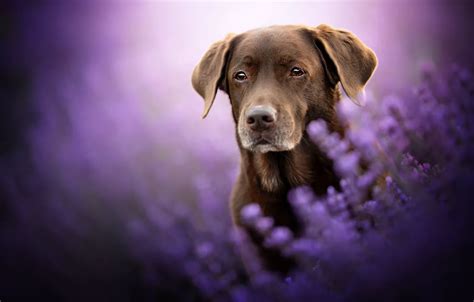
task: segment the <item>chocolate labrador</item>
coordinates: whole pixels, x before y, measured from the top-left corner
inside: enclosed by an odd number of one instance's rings
[[[338,82],[350,98],[356,101],[376,68],[377,62],[375,54],[352,33],[325,25],[315,27],[293,26],[274,26],[252,30],[238,35],[230,34],[224,39],[213,44],[195,68],[192,77],[193,88],[205,99],[203,118],[207,116],[212,105],[218,88],[229,94],[241,158],[240,172],[231,196],[231,210],[235,225],[242,225],[240,210],[249,203],[258,203],[265,215],[273,218],[275,225],[287,226],[296,234],[302,230],[286,197],[291,188],[304,185],[312,187],[317,194],[324,194],[329,186],[339,187],[339,180],[332,169],[332,163],[309,139],[305,130],[310,121],[324,118],[330,130],[343,134],[344,130],[336,118],[335,105],[340,98]],[[257,245],[264,264],[267,268],[286,273],[293,265],[292,260],[284,257],[276,250],[264,247],[260,237],[249,230],[252,239]]]

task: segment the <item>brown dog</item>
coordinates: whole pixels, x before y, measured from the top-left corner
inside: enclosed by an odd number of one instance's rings
[[[196,67],[192,76],[193,87],[206,100],[203,118],[207,116],[219,87],[229,95],[237,134],[237,140],[241,153],[241,170],[231,197],[231,209],[234,222],[241,226],[240,209],[250,203],[258,203],[266,216],[272,217],[276,225],[288,226],[295,234],[299,232],[298,222],[287,199],[288,190],[303,185],[311,186],[317,194],[324,194],[329,186],[339,187],[339,181],[332,168],[332,162],[311,143],[305,130],[309,122],[316,119],[324,119],[331,130],[344,134],[336,116],[335,105],[340,98],[338,86],[339,81],[348,96],[354,99],[360,94],[377,66],[376,55],[352,33],[332,28],[324,24],[314,28],[299,26],[275,26],[253,30],[237,35],[230,34],[223,40],[213,44]],[[267,268],[285,272],[291,267],[291,260],[284,258],[277,251],[262,247],[262,238],[250,232],[252,238],[260,248],[260,253]]]

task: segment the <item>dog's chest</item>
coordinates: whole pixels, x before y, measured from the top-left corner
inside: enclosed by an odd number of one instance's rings
[[[317,185],[319,176],[323,177],[329,172],[325,166],[320,164],[313,158],[305,154],[298,154],[294,152],[287,152],[275,154],[258,154],[253,159],[253,165],[255,168],[256,180],[263,191],[274,193],[300,186],[309,186],[314,187]]]

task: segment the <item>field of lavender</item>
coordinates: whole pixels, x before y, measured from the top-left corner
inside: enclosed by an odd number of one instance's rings
[[[474,87],[471,50],[461,38],[471,34],[468,3],[447,4],[442,1],[413,5],[370,2],[273,4],[273,16],[263,17],[270,4],[167,3],[71,4],[6,5],[1,13],[0,43],[7,46],[0,62],[2,67],[0,94],[2,98],[0,169],[0,301],[188,301],[471,301],[474,297],[474,240],[474,207],[472,195],[474,184]],[[338,105],[338,116],[349,128],[345,139],[327,131],[324,121],[314,121],[306,128],[311,138],[332,160],[341,179],[341,191],[329,187],[325,196],[316,196],[309,188],[301,187],[290,192],[289,198],[305,227],[303,236],[296,238],[286,228],[274,227],[271,218],[263,217],[257,204],[248,205],[241,214],[248,225],[265,236],[265,243],[296,259],[299,268],[284,278],[262,269],[253,249],[244,234],[232,227],[227,201],[237,173],[239,156],[227,96],[219,92],[212,112],[205,121],[199,120],[203,103],[190,86],[191,71],[209,44],[228,33],[275,23],[326,23],[352,29],[378,54],[380,65],[368,86],[366,103],[360,108],[344,98]],[[365,17],[375,21],[376,27],[360,21]],[[244,20],[238,18],[242,12],[249,12]],[[246,260],[247,274],[241,260]]]

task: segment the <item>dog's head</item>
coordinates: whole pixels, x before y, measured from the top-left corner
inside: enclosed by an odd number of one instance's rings
[[[375,69],[377,62],[375,54],[352,33],[334,29],[326,25],[321,25],[315,28],[299,26],[275,26],[254,30],[238,35],[229,34],[226,38],[213,44],[196,67],[192,76],[193,87],[206,100],[202,118],[206,117],[212,105],[218,88],[224,90],[229,96],[241,146],[253,152],[284,151],[291,150],[300,142],[307,124],[313,119],[320,118],[328,120],[333,117],[334,104],[339,95],[337,85],[340,81],[345,92],[351,99],[356,100]]]

